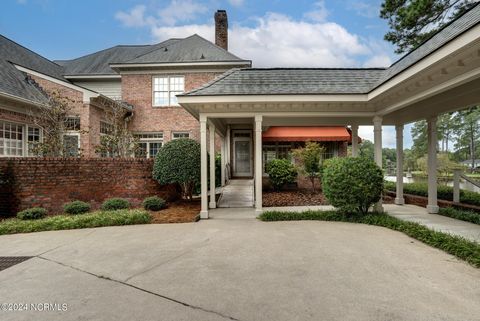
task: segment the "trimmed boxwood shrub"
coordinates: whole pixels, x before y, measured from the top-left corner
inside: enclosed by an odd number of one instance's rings
[[[43,208],[39,207],[36,207],[32,208],[26,209],[17,213],[17,218],[23,220],[29,220],[40,219],[46,216],[47,214],[47,210]]]
[[[112,198],[105,201],[104,201],[101,207],[102,210],[111,210],[128,209],[130,206],[130,204],[128,200],[121,198]]]
[[[69,214],[73,214],[73,215],[86,213],[90,211],[90,204],[87,203],[82,201],[77,200],[64,204],[63,208],[65,213]]]
[[[428,197],[428,183],[405,183],[404,186],[404,193],[419,196]],[[460,203],[480,206],[480,194],[475,192],[460,189]],[[437,185],[437,196],[439,199],[451,201],[453,200],[453,187],[444,185]],[[396,188],[395,183],[389,182],[384,185],[387,190],[395,192]]]
[[[289,160],[285,159],[274,159],[267,163],[266,168],[266,172],[269,176],[270,181],[272,185],[275,190],[280,190],[285,184],[294,183],[298,175],[297,170],[293,164]]]
[[[330,204],[345,212],[354,212],[367,213],[369,209],[372,205],[380,200],[383,189],[383,175],[382,171],[373,161],[364,158],[350,157],[344,158],[336,158],[326,161],[322,181],[323,191]]]
[[[148,197],[144,199],[143,204],[144,209],[154,211],[158,211],[164,208],[166,203],[165,200],[157,196],[151,196],[153,197]]]
[[[196,141],[191,139],[183,138],[170,141],[160,149],[155,158],[153,173],[153,178],[157,180],[160,184],[180,184],[183,199],[192,199],[194,187],[200,182],[200,144]]]

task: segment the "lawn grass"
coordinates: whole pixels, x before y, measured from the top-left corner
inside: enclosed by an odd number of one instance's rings
[[[480,213],[474,212],[475,211],[462,210],[451,207],[446,207],[448,208],[440,208],[439,212],[438,214],[456,219],[465,221],[480,225]]]
[[[8,234],[25,233],[37,232],[44,231],[63,230],[87,228],[124,225],[143,224],[150,223],[152,217],[146,210],[133,209],[132,210],[100,211],[85,214],[73,215],[64,215],[52,216],[41,219],[33,220],[22,220],[15,218],[4,220],[0,222],[0,235]]]
[[[480,244],[461,237],[448,234],[443,232],[435,231],[417,223],[404,221],[388,215],[384,213],[373,213],[362,216],[360,215],[346,215],[336,211],[316,211],[294,212],[266,211],[258,217],[263,221],[290,221],[307,220],[334,221],[365,224],[384,227],[401,232],[426,244],[442,250],[463,260],[480,269]]]

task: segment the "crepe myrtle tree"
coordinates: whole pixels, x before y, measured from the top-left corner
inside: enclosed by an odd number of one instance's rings
[[[305,146],[297,149],[293,151],[293,155],[299,164],[300,173],[308,177],[312,185],[312,192],[315,193],[315,179],[320,178],[321,174],[322,166],[322,155],[325,151],[324,147],[320,146],[320,144],[316,142],[306,142]]]
[[[186,138],[182,138],[168,142],[160,149],[155,158],[153,173],[153,178],[157,180],[160,184],[178,184],[181,188],[182,198],[191,200],[195,186],[200,182],[201,161],[200,150],[200,144],[194,140]]]
[[[65,140],[65,135],[70,128],[69,117],[74,114],[73,108],[76,101],[67,97],[63,96],[57,91],[52,91],[46,94],[48,101],[45,106],[40,107],[34,110],[29,110],[29,117],[32,123],[41,129],[43,133],[43,141],[29,142],[29,152],[39,156],[50,157],[60,157],[71,156],[69,152],[72,146],[68,146],[70,142]]]

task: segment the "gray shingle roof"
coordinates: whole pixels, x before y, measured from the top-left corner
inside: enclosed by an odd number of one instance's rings
[[[62,75],[64,71],[62,67],[24,47],[5,37],[0,35],[0,92],[26,99],[38,103],[42,103],[46,102],[46,98],[43,92],[36,87],[33,83],[28,81],[25,73],[15,68],[14,64],[36,71],[55,78],[64,80]]]
[[[180,40],[181,39],[169,39],[169,40],[153,45],[121,45],[110,48],[71,60],[55,61],[65,67],[65,75],[115,75],[119,74],[110,68],[110,63],[115,62],[125,62],[152,51],[167,46]]]
[[[322,69],[318,68],[314,69],[298,68],[273,68],[267,69],[245,68],[243,69],[234,69],[224,74],[212,82],[196,90],[191,91],[186,95],[243,95],[282,94],[357,94],[366,93],[378,80],[386,70],[377,68],[373,69]]]
[[[156,63],[167,63],[190,62],[214,62],[237,61],[243,61],[243,60],[224,49],[203,38],[196,34],[173,43],[171,43],[161,48],[157,48],[147,53],[130,60],[120,62],[122,63],[133,64]]]
[[[300,69],[296,68],[258,69],[237,69],[229,71],[206,85],[184,94],[190,96],[226,95],[264,95],[287,94],[354,94],[367,93],[414,64],[418,62],[471,28],[480,23],[480,3],[446,26],[417,48],[403,57],[386,69]]]

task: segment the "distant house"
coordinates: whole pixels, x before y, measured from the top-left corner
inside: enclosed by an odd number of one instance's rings
[[[480,167],[480,159],[472,161],[471,159],[469,160],[465,160],[461,162],[461,164],[470,168],[470,169],[474,168],[475,169],[479,169]],[[474,166],[472,168],[472,164],[473,162]]]

